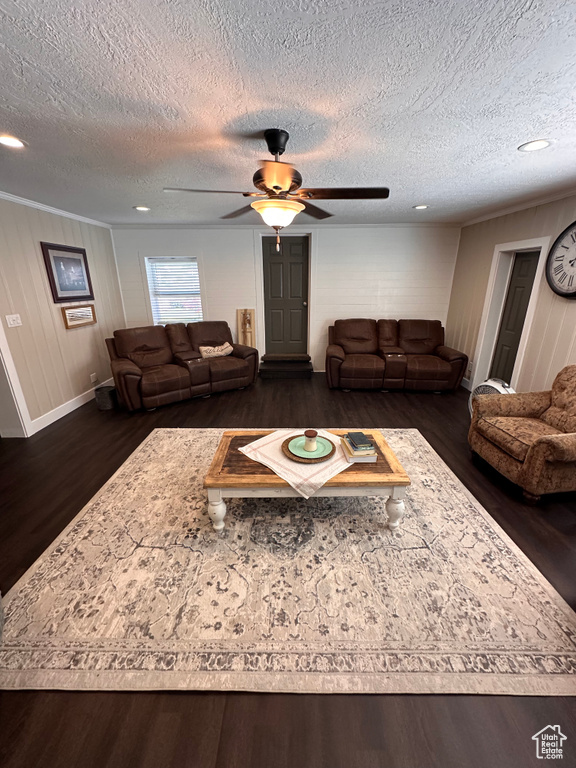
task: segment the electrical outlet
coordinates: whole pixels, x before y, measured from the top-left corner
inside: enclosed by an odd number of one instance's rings
[[[98,376],[96,373],[92,373],[90,376],[90,381],[91,383],[95,383],[98,382]]]
[[[5,315],[8,328],[9,327],[17,327],[22,325],[21,318],[19,314],[15,314],[11,315]]]
[[[469,361],[467,369],[467,376],[469,379],[472,374],[473,366],[473,361]]]

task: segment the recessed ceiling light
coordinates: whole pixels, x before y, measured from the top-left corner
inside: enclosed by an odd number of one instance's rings
[[[516,148],[520,151],[527,152],[537,151],[546,148],[551,144],[551,140],[540,139],[525,143]]]
[[[421,204],[422,205],[417,205],[413,206],[414,209],[419,210],[427,209],[430,206]]]
[[[0,138],[0,143],[6,146],[13,148],[20,148],[24,147],[24,143],[22,141],[15,137],[7,135],[2,135]]]
[[[145,206],[134,206],[134,209],[138,211],[145,212],[150,210],[150,208]]]

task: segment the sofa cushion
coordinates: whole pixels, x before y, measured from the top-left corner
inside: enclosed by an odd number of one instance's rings
[[[179,390],[189,389],[190,385],[190,378],[187,369],[182,366],[170,364],[154,367],[144,370],[141,381],[141,393],[143,398],[148,398]]]
[[[550,407],[540,415],[540,419],[551,426],[565,433],[576,433],[576,365],[564,367],[556,377],[552,386]]]
[[[212,382],[218,382],[248,376],[250,371],[247,360],[229,356],[210,359],[210,374]]]
[[[185,323],[172,323],[165,326],[168,339],[173,353],[183,355],[192,350],[192,348]]]
[[[355,354],[377,354],[378,350],[378,338],[376,321],[372,319],[347,319],[343,320],[336,320],[334,324],[334,343],[342,347],[346,355]]]
[[[434,353],[436,347],[444,344],[444,330],[439,320],[405,320],[398,321],[398,344],[407,354],[425,355]]]
[[[348,379],[383,379],[385,363],[383,359],[376,355],[364,354],[348,354],[340,368],[340,377]]]
[[[394,348],[398,347],[398,321],[393,319],[380,319],[377,321],[378,339],[378,344],[379,348],[387,348],[389,347]]]
[[[434,355],[419,355],[411,354],[406,356],[406,371],[405,376],[407,380],[420,381],[432,381],[445,382],[449,380],[452,372],[451,364]]]
[[[560,431],[540,420],[535,418],[495,416],[480,418],[476,428],[478,432],[508,454],[519,461],[524,461],[530,447],[538,438],[548,435],[560,434]]]
[[[172,362],[172,353],[164,326],[149,326],[143,327],[124,329],[114,331],[115,343],[118,356],[128,358],[141,368],[147,368]]]
[[[223,321],[200,321],[202,322],[190,323],[187,325],[187,329],[190,341],[193,349],[198,350],[200,346],[219,346],[227,342],[231,344],[233,343],[231,332],[227,322]]]

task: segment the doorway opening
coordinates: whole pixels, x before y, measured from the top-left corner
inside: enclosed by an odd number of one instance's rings
[[[544,237],[495,245],[473,363],[473,374],[470,387],[472,391],[489,377],[500,378],[516,389],[523,370],[524,360],[530,337],[547,254],[551,238]]]
[[[507,383],[511,381],[513,373],[530,298],[537,269],[540,251],[528,251],[514,254],[512,269],[498,333],[496,340],[489,377],[501,379]]]
[[[260,367],[260,375],[264,378],[309,378],[313,372],[308,351],[309,300],[309,236],[282,236],[280,252],[276,251],[276,237],[262,237],[263,262],[265,350]]]

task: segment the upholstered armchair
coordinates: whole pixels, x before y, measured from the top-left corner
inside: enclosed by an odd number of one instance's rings
[[[469,442],[471,450],[479,455],[503,475],[522,488],[527,501],[536,502],[542,494],[569,491],[576,491],[576,365],[566,366],[556,377],[551,391],[497,395],[481,395],[474,398],[472,420],[469,432]]]

